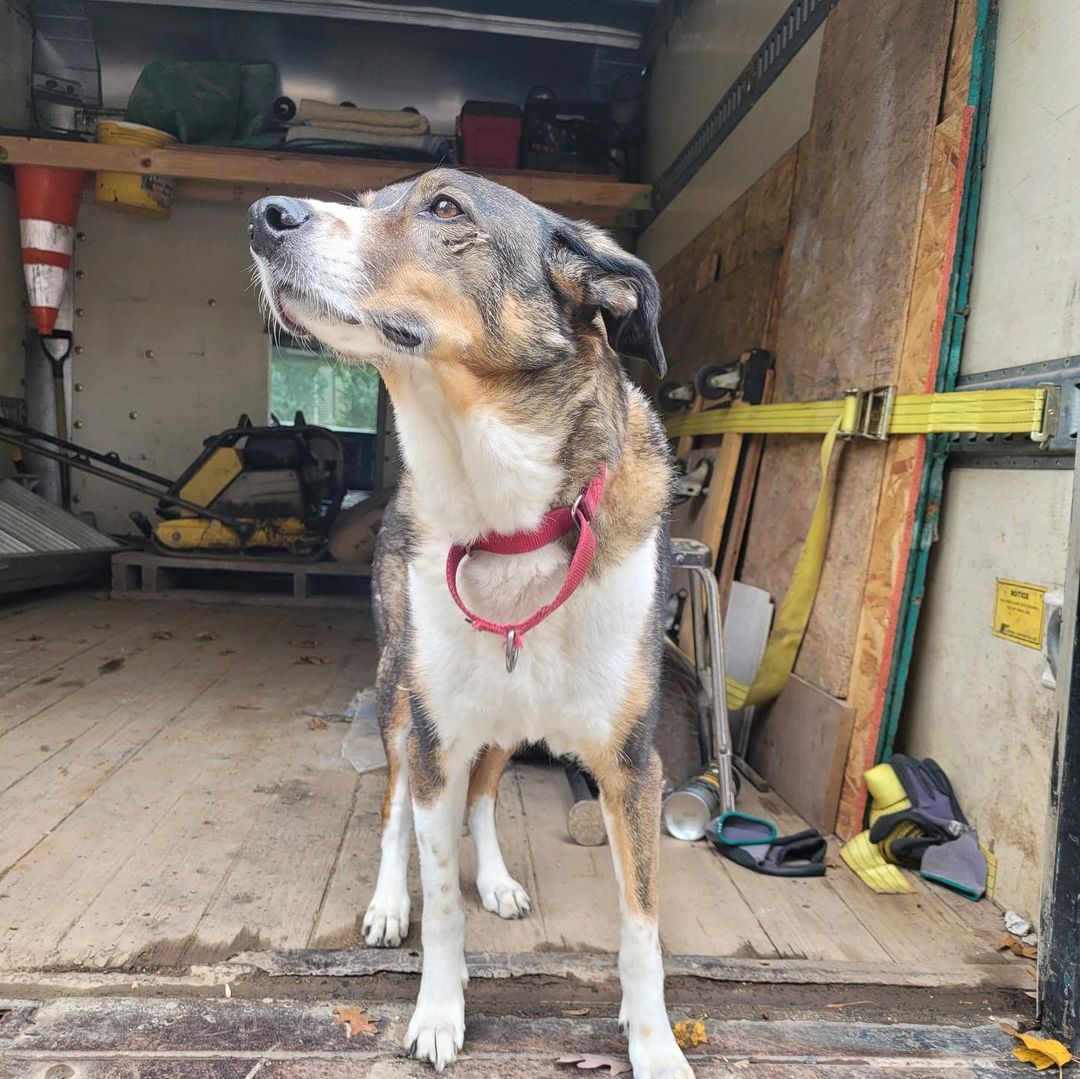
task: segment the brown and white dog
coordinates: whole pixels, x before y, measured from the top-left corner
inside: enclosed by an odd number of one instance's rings
[[[667,443],[652,409],[624,373],[616,350],[641,357],[662,373],[665,363],[657,332],[659,294],[652,271],[593,227],[569,221],[492,182],[455,170],[437,169],[342,205],[287,198],[260,199],[249,211],[250,241],[265,296],[276,319],[292,334],[309,334],[348,361],[376,366],[392,399],[404,463],[399,490],[379,535],[374,586],[380,648],[377,694],[389,769],[378,882],[363,924],[368,945],[397,946],[408,932],[410,909],[406,880],[411,823],[418,838],[423,889],[421,987],[405,1043],[410,1053],[442,1070],[463,1046],[466,971],[458,851],[465,805],[478,855],[477,887],[485,907],[507,919],[528,913],[530,899],[506,869],[495,830],[495,800],[500,776],[515,746],[544,740],[554,753],[578,757],[598,780],[620,891],[622,918],[619,964],[623,993],[621,1015],[636,1079],[693,1079],[667,1017],[656,919],[661,768],[653,744],[662,638],[660,615],[667,588],[666,529],[671,473]],[[521,624],[559,594],[567,600],[523,634]],[[536,534],[553,520],[569,525],[558,538]],[[464,560],[447,570],[449,549]],[[447,579],[460,589],[460,608]]]

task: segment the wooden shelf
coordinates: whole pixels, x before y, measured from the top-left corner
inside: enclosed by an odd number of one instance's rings
[[[348,197],[356,192],[380,187],[425,169],[424,163],[379,160],[353,157],[186,146],[147,148],[105,145],[96,143],[0,135],[0,164],[35,164],[77,169],[167,176],[177,179],[180,197],[247,202],[269,192],[294,194],[306,192]],[[484,170],[483,174],[541,204],[571,216],[591,218],[601,224],[613,225],[650,206],[651,186],[620,182],[608,177],[509,170]]]

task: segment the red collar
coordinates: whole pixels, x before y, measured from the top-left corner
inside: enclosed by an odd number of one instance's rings
[[[514,670],[525,633],[541,622],[567,601],[583,580],[594,560],[596,551],[596,538],[592,528],[592,521],[604,493],[607,471],[606,465],[601,465],[597,474],[582,490],[571,506],[557,508],[547,512],[535,530],[504,534],[493,533],[479,538],[467,546],[455,544],[449,548],[446,565],[446,580],[451,595],[469,623],[478,631],[496,634],[506,640],[506,666],[508,673]],[[515,555],[533,552],[554,542],[574,529],[578,530],[578,539],[563,585],[554,599],[525,619],[515,623],[495,623],[471,612],[461,599],[457,586],[457,574],[461,561],[475,550],[502,555]]]

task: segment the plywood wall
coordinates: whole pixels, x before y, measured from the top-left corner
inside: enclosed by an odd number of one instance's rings
[[[786,174],[792,194],[788,214],[744,223],[740,234],[759,249],[775,250],[771,293],[761,281],[750,282],[734,314],[723,290],[707,281],[714,236],[733,233],[727,212],[665,267],[660,279],[679,304],[665,324],[677,365],[688,355],[700,357],[691,369],[711,360],[714,340],[726,345],[723,323],[767,311],[761,343],[773,348],[777,362],[776,400],[805,401],[836,398],[847,388],[899,383],[906,392],[919,391],[932,373],[936,347],[933,335],[941,283],[948,278],[950,224],[956,178],[964,174],[965,73],[947,65],[955,5],[934,0],[874,4],[839,4],[826,21],[809,133],[769,179]],[[851,707],[855,720],[844,785],[846,820],[855,825],[864,760],[876,744],[877,682],[888,674],[891,597],[906,564],[900,541],[914,502],[920,459],[906,439],[888,446],[858,441],[844,450],[836,475],[834,517],[820,589],[796,668],[802,679],[831,698],[836,715]],[[784,436],[767,440],[741,578],[782,598],[790,582],[820,483],[818,438]],[[752,189],[747,205],[770,186],[763,180]],[[974,4],[959,0],[965,16],[973,16]],[[942,123],[942,103],[953,110]],[[772,226],[787,229],[777,239]]]
[[[781,298],[776,344],[778,401],[835,398],[847,387],[892,383],[902,345],[921,206],[940,103],[953,5],[936,0],[871,5],[840,3],[827,20],[810,133],[800,149],[792,221],[790,254]],[[846,697],[885,449],[861,444],[841,460],[835,519],[815,608],[797,664],[800,675],[835,697]],[[781,595],[791,575],[818,489],[817,440],[773,439],[766,447],[746,555],[744,580]]]
[[[770,345],[770,321],[789,224],[795,173],[796,149],[784,154],[761,178],[659,272],[663,306],[662,333],[671,379],[691,379],[697,370],[708,363],[733,362],[744,349]]]

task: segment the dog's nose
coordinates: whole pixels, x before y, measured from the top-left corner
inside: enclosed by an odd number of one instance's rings
[[[311,212],[302,200],[280,196],[260,199],[250,207],[248,215],[248,231],[252,248],[259,254],[268,254],[285,239],[288,234],[302,228],[311,218]]]

